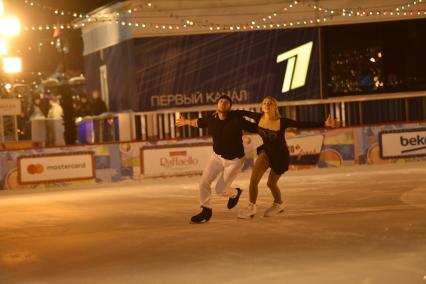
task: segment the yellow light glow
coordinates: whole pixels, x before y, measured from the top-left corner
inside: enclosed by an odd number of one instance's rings
[[[0,39],[0,56],[6,55],[7,53],[7,44],[5,40],[4,39]]]
[[[3,15],[4,13],[4,4],[2,0],[0,0],[0,15]]]
[[[6,73],[12,74],[14,73],[18,73],[22,71],[22,62],[20,57],[7,57],[3,58],[3,71]]]
[[[18,35],[20,31],[20,22],[17,18],[13,17],[6,17],[1,19],[0,20],[0,34],[4,36],[9,36],[7,37]]]

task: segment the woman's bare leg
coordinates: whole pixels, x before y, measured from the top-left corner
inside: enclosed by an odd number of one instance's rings
[[[267,183],[268,188],[270,189],[274,199],[274,203],[280,204],[284,203],[282,201],[280,189],[277,185],[277,183],[281,175],[276,174],[271,168]]]
[[[254,204],[255,204],[257,199],[258,193],[258,185],[263,175],[269,167],[269,161],[267,155],[263,152],[261,152],[258,156],[253,167],[252,174],[251,174],[249,190],[250,194],[250,202]]]

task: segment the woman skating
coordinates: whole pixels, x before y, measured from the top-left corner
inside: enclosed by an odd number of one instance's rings
[[[255,162],[251,176],[249,189],[250,195],[248,207],[239,213],[238,217],[243,219],[247,218],[254,217],[256,213],[256,203],[258,192],[258,185],[263,175],[269,167],[271,169],[267,183],[268,188],[270,189],[274,199],[272,206],[265,211],[264,216],[269,217],[274,216],[284,211],[283,203],[280,190],[277,183],[281,175],[288,170],[290,158],[289,152],[285,140],[285,130],[288,128],[306,128],[335,127],[337,122],[329,117],[325,123],[309,122],[299,122],[285,118],[281,118],[278,109],[277,101],[272,97],[267,96],[262,103],[262,109],[263,113],[258,113],[243,111],[245,116],[255,119],[258,126],[258,133],[262,138],[264,144],[257,149],[258,157]]]

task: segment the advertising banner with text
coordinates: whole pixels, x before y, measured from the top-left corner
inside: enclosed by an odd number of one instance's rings
[[[153,148],[141,148],[141,174],[146,177],[163,176],[169,176],[187,174],[197,174],[201,173],[210,158],[210,157],[213,152],[211,144],[206,145],[192,146],[176,146]]]
[[[18,182],[21,184],[40,183],[86,179],[90,179],[95,178],[95,172],[94,153],[90,152],[85,153],[59,154],[26,156],[22,156],[18,158]]]
[[[137,91],[139,102],[138,111],[144,111],[180,107],[187,107],[214,104],[220,95],[227,94],[232,98],[235,104],[258,103],[267,95],[276,97],[279,101],[296,100],[319,98],[319,71],[318,40],[317,29],[312,28],[217,34],[135,39],[135,60]]]

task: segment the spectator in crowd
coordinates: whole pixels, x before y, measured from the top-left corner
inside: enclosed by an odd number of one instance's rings
[[[31,138],[31,125],[33,120],[38,119],[43,119],[45,118],[45,114],[42,110],[41,103],[41,99],[38,95],[34,96],[28,95],[29,96],[29,100],[25,102],[26,101],[22,101],[22,102],[24,106],[25,112],[22,116],[23,121],[22,122],[19,127],[21,130],[19,139],[26,140],[30,140]]]
[[[49,104],[50,106],[48,114],[48,118],[58,119],[62,119],[63,117],[63,110],[60,104],[59,105],[59,100],[57,97],[53,97],[49,99]]]
[[[51,97],[49,100],[50,107],[48,113],[48,119],[46,122],[46,146],[60,145],[64,145],[65,143],[63,135],[64,133],[63,116],[64,114],[63,109],[59,103],[59,99],[56,97]],[[57,120],[63,121],[59,124],[58,124]]]
[[[87,96],[84,94],[79,96],[80,101],[78,105],[77,106],[76,113],[76,117],[84,117],[92,115],[92,107],[88,100]]]
[[[102,100],[100,92],[98,90],[94,90],[92,93],[92,115],[99,115],[103,113],[107,112],[107,108],[105,102]]]
[[[45,118],[45,114],[43,112],[41,108],[41,101],[40,97],[36,96],[37,97],[34,97],[30,111],[29,118],[31,120],[36,119]]]

